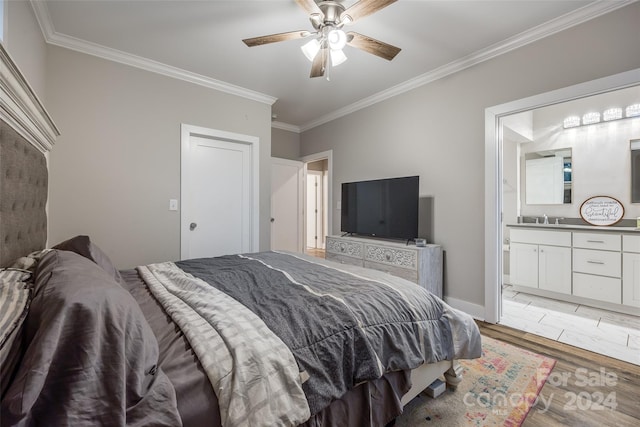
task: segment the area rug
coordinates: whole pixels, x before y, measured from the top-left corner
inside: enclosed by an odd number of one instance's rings
[[[482,355],[479,359],[459,361],[463,368],[462,381],[455,392],[448,390],[434,400],[422,393],[406,406],[402,415],[396,419],[395,427],[460,426],[506,426],[513,427],[520,426],[535,403],[544,384],[555,364],[555,360],[488,337],[482,336]]]

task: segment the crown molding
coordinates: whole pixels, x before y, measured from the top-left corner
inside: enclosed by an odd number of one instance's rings
[[[636,2],[639,0],[627,0],[613,1],[599,0],[576,10],[476,52],[397,85],[327,114],[300,126],[302,132],[332,121],[385,100],[417,88],[468,68],[539,40]]]
[[[299,126],[294,125],[282,122],[274,121],[272,121],[271,127],[274,128],[297,133],[301,133],[301,130]]]
[[[175,67],[145,58],[66,35],[58,33],[55,30],[45,1],[30,0],[37,21],[47,43],[134,67],[140,69],[202,86],[219,91],[270,105],[274,104],[278,98],[258,92]]]
[[[278,122],[272,122],[272,127],[284,130],[300,133],[427,84],[544,38],[631,4],[640,0],[599,0],[588,5],[469,55],[370,96],[299,126]],[[148,59],[99,45],[55,32],[46,2],[34,0],[30,0],[35,15],[47,43],[59,46],[181,80],[271,105],[275,103],[277,98]]]
[[[35,93],[26,80],[2,44],[0,42],[0,118],[10,126],[41,152],[45,153],[51,150],[56,139],[60,132]]]

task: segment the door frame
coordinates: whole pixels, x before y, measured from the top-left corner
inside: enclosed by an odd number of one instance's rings
[[[311,175],[319,177],[320,185],[319,184],[320,192],[320,204],[321,210],[319,213],[321,214],[320,227],[323,233],[327,233],[324,224],[324,219],[327,214],[326,213],[324,207],[325,204],[323,199],[324,199],[325,186],[324,179],[325,176],[324,171],[308,170],[307,168],[307,177],[305,190],[309,190],[309,184],[308,179],[309,175]],[[310,247],[308,244],[308,229],[309,228],[305,228],[305,241],[306,247]],[[323,240],[321,236],[317,236],[318,227],[317,220],[317,211],[316,213],[316,224],[314,234],[315,235]],[[305,199],[305,206],[309,207],[308,206],[309,198],[309,193]],[[306,221],[308,221],[310,212],[307,210],[305,214]],[[316,187],[316,194],[315,201],[317,207],[318,196]],[[313,249],[317,249],[316,245],[318,244],[317,238]],[[306,222],[306,227],[310,225]]]
[[[188,193],[192,178],[187,166],[190,153],[190,140],[192,136],[221,140],[228,142],[251,146],[251,185],[250,196],[251,202],[250,213],[251,223],[249,228],[251,247],[250,251],[255,252],[259,250],[259,149],[259,137],[181,123],[181,127],[180,194],[180,258],[184,259],[188,251],[188,230],[190,219],[190,207],[188,201]]]
[[[307,226],[306,219],[306,204],[307,194],[306,190],[307,182],[307,163],[323,160],[327,159],[327,196],[328,202],[326,207],[327,223],[327,229],[324,231],[330,236],[333,232],[333,154],[333,150],[328,150],[300,157],[300,161],[304,162],[304,186],[304,204],[305,208],[303,230],[305,230],[303,244],[303,248],[306,248],[306,230]]]
[[[485,221],[484,230],[485,252],[485,307],[484,320],[489,323],[499,323],[502,311],[501,306],[501,278],[503,269],[502,200],[503,184],[502,153],[503,136],[500,121],[505,116],[564,102],[638,85],[640,81],[640,68],[625,72],[506,103],[490,107],[485,110]]]

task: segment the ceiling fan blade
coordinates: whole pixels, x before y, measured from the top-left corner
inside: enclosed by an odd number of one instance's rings
[[[349,32],[347,35],[347,43],[348,45],[362,50],[385,59],[391,61],[401,50],[401,49],[392,45],[385,43],[364,35],[354,32]]]
[[[306,11],[309,15],[314,14],[319,14],[322,16],[324,15],[314,0],[295,0],[298,5]]]
[[[342,13],[340,17],[343,22],[348,15],[347,21],[353,22],[359,19],[367,16],[376,12],[393,3],[398,0],[360,0],[347,9]]]
[[[299,30],[290,32],[274,34],[263,36],[245,39],[242,40],[247,46],[252,47],[272,43],[303,38],[308,37],[312,33],[304,30]]]
[[[326,48],[322,48],[315,56],[312,65],[310,75],[311,78],[317,77],[321,77],[325,74],[326,65],[328,57],[327,50]]]

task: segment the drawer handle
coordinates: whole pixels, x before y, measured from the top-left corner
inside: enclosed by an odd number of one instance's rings
[[[588,243],[605,243],[604,241],[600,240],[587,240]]]
[[[604,265],[605,263],[606,262],[598,261],[588,260],[587,263],[593,264]]]

